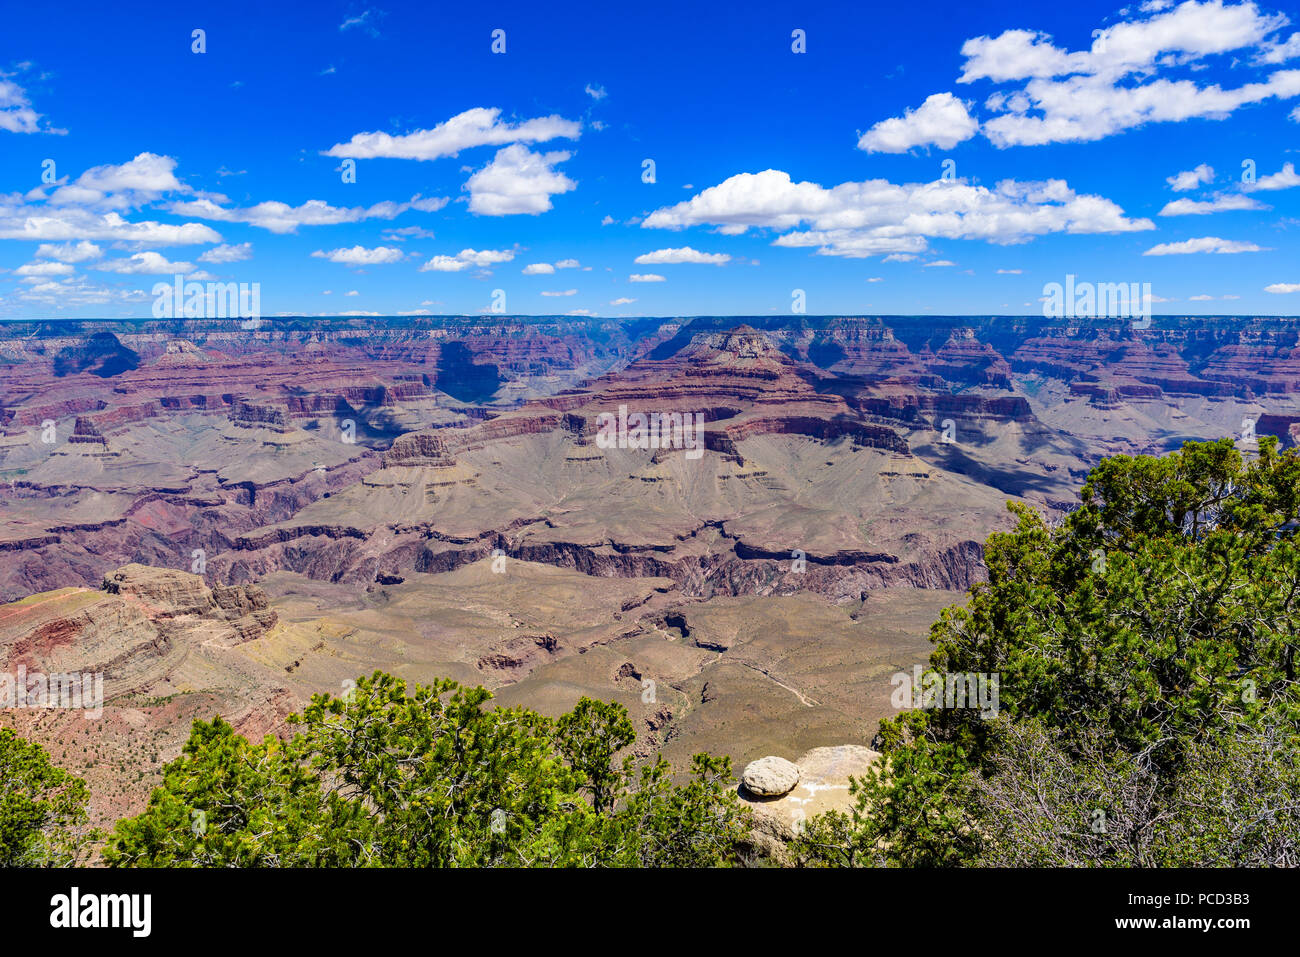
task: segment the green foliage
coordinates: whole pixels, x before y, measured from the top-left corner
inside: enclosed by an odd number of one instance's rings
[[[45,751],[37,744],[26,741],[8,729],[0,729],[0,867],[43,866],[70,866],[83,862],[94,834],[86,827],[88,791],[83,780],[51,764]]]
[[[934,671],[998,674],[1001,716],[993,722],[968,709],[913,710],[881,724],[886,763],[859,792],[857,820],[836,825],[880,860],[899,865],[947,865],[960,863],[1133,865],[1295,863],[1294,837],[1300,820],[1293,782],[1300,752],[1300,689],[1297,685],[1296,654],[1300,624],[1300,456],[1262,437],[1257,458],[1246,463],[1231,441],[1192,443],[1164,458],[1117,456],[1094,468],[1081,492],[1082,506],[1054,526],[1028,506],[1013,503],[1015,530],[991,536],[985,549],[989,580],[972,588],[967,606],[947,609],[932,630]],[[846,836],[840,832],[835,848],[803,847],[807,864],[845,857]],[[1247,748],[1244,742],[1268,740],[1268,748]]]
[[[144,814],[118,822],[104,859],[118,866],[717,866],[731,863],[745,832],[743,813],[730,783],[730,759],[696,756],[688,783],[674,784],[662,759],[635,774],[631,759],[617,757],[635,738],[623,707],[585,699],[557,721],[523,708],[487,708],[490,692],[444,680],[409,691],[401,680],[378,672],[341,699],[319,694],[293,722],[302,729],[291,741],[251,745],[220,720],[196,723],[181,758],[169,765]]]

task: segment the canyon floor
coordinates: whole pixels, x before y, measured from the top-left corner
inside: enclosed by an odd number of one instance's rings
[[[106,706],[98,720],[71,709],[4,708],[0,720],[45,744],[57,762],[88,777],[98,822],[140,809],[194,720],[220,713],[249,736],[284,732],[284,718],[317,692],[342,693],[356,676],[381,669],[418,682],[442,676],[491,688],[498,702],[560,714],[584,695],[625,703],[639,728],[638,755],[661,751],[679,767],[697,750],[729,754],[735,762],[869,741],[890,708],[890,675],[927,659],[929,625],[983,576],[983,541],[1011,524],[1005,503],[1020,500],[1057,516],[1072,507],[1089,468],[1107,454],[1161,454],[1189,439],[1235,438],[1246,453],[1264,433],[1293,445],[1300,429],[1300,347],[1294,324],[1265,319],[1157,319],[1142,331],[1121,321],[978,317],[602,319],[441,319],[7,323],[0,330],[0,670],[12,674],[103,673]],[[602,424],[640,412],[700,417],[687,446],[603,442]]]

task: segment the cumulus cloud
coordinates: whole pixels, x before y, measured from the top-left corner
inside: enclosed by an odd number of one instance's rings
[[[576,289],[568,289],[570,290],[556,291],[542,291],[540,295],[547,297],[566,297],[574,295],[579,291]]]
[[[1145,251],[1142,255],[1157,256],[1201,253],[1230,254],[1261,251],[1263,248],[1251,242],[1226,240],[1215,237],[1192,238],[1184,241],[1159,244]]]
[[[145,302],[148,298],[143,290],[132,290],[115,288],[94,282],[81,276],[57,280],[53,279],[37,283],[25,288],[18,294],[20,299],[43,304],[58,310],[87,305],[122,304]]]
[[[473,214],[493,216],[520,214],[538,214],[552,209],[551,196],[573,190],[578,184],[552,167],[572,157],[569,152],[557,151],[538,154],[519,144],[514,144],[498,151],[491,163],[471,175],[464,187],[470,192],[469,210]]]
[[[1275,283],[1265,287],[1264,291],[1273,294],[1286,294],[1300,292],[1300,283]]]
[[[159,253],[152,251],[143,251],[122,259],[109,260],[99,263],[93,267],[98,270],[126,274],[151,275],[163,275],[186,274],[193,272],[195,267],[189,262],[171,262]]]
[[[53,261],[45,261],[26,264],[14,269],[15,275],[28,278],[37,277],[70,276],[76,273],[74,267],[69,263]]]
[[[515,250],[486,250],[478,251],[467,248],[458,253],[458,258],[477,266],[484,267],[495,264],[512,261],[515,256]]]
[[[57,187],[48,197],[49,203],[57,206],[72,205],[93,209],[126,211],[155,201],[167,194],[191,192],[190,188],[177,179],[174,172],[177,162],[170,157],[144,151],[126,163],[102,165],[86,170],[75,182]]]
[[[211,197],[206,196],[194,200],[174,203],[168,208],[173,214],[225,222],[245,223],[279,234],[295,233],[300,226],[334,225],[372,219],[390,220],[409,210],[428,212],[442,208],[447,202],[446,198],[422,199],[418,194],[408,202],[383,201],[368,207],[339,208],[320,200],[309,200],[296,207],[277,201],[266,201],[247,208],[225,207]]]
[[[239,244],[229,245],[220,245],[208,250],[198,257],[200,262],[217,264],[238,262],[251,258],[252,252],[252,246],[251,241]]]
[[[41,132],[60,134],[65,134],[67,130],[53,129],[46,122],[42,122],[42,114],[35,111],[24,89],[16,83],[0,74],[0,131],[4,131],[22,134],[31,134]]]
[[[442,272],[457,272],[462,271],[470,267],[470,263],[463,261],[451,256],[443,255],[436,255],[420,267],[421,272],[435,271]]]
[[[1248,192],[1259,191],[1271,191],[1291,188],[1300,185],[1300,175],[1297,174],[1293,163],[1286,163],[1280,172],[1258,178],[1254,183],[1242,184],[1242,188]]]
[[[666,248],[653,251],[636,257],[634,263],[645,265],[685,264],[683,263],[721,265],[730,261],[732,257],[728,254],[718,253],[705,253],[688,246],[679,248]]]
[[[902,153],[914,147],[934,145],[945,151],[974,136],[980,127],[978,121],[969,114],[967,104],[949,92],[930,95],[919,108],[905,111],[904,116],[887,119],[876,124],[859,139],[858,148],[870,152]]]
[[[990,82],[1001,87],[988,96],[983,106],[992,116],[964,124],[952,103],[940,101],[953,119],[952,137],[977,127],[998,147],[1093,141],[1150,123],[1225,118],[1243,106],[1300,95],[1300,69],[1271,69],[1293,57],[1294,35],[1284,40],[1280,31],[1289,23],[1286,15],[1265,13],[1253,2],[1227,4],[1220,0],[1190,1],[1179,4],[1142,4],[1137,13],[1126,7],[1120,21],[1098,30],[1090,49],[1073,51],[1057,45],[1052,35],[1022,28],[968,39],[960,49],[965,61],[957,83]],[[1168,74],[1181,69],[1198,70],[1207,66],[1211,57],[1233,55],[1240,69],[1256,71],[1250,80],[1230,88],[1184,76],[1171,78]],[[902,132],[919,110],[891,122],[900,134],[899,144],[910,141]]]
[[[1212,182],[1215,175],[1213,168],[1206,164],[1201,164],[1193,169],[1177,173],[1166,180],[1173,191],[1178,192],[1189,191],[1204,183]]]
[[[37,259],[52,259],[67,263],[80,263],[100,258],[102,254],[102,249],[94,243],[83,241],[75,243],[51,244],[40,244],[35,254]]]
[[[1158,216],[1202,215],[1226,211],[1261,210],[1270,208],[1249,197],[1236,194],[1230,194],[1203,201],[1198,201],[1186,198],[1170,202],[1163,207]]]
[[[610,305],[615,306],[630,304],[637,301],[635,298],[623,297],[610,301]]]
[[[420,271],[458,272],[475,266],[485,268],[492,265],[511,261],[515,255],[515,250],[477,250],[467,248],[462,250],[455,256],[437,255],[420,267]]]
[[[664,276],[657,274],[650,273],[646,274],[633,274],[629,275],[629,281],[637,283],[656,282],[662,282],[666,281]]]
[[[435,233],[423,227],[415,226],[409,226],[384,230],[381,235],[387,240],[394,242],[403,242],[409,239],[435,239]]]
[[[166,193],[191,191],[174,176],[175,160],[150,153],[141,153],[126,164],[98,166],[88,170],[71,184],[65,179],[50,187],[41,186],[23,195],[0,195],[0,238],[53,242],[101,240],[140,245],[189,245],[221,242],[221,236],[209,227],[199,223],[165,224],[154,221],[129,222],[121,213],[158,199]]]
[[[1280,40],[1264,43],[1260,52],[1255,61],[1261,64],[1279,64],[1295,58],[1300,58],[1300,31],[1292,34],[1284,41]]]
[[[348,142],[335,144],[324,155],[343,158],[390,158],[428,160],[457,155],[460,151],[483,145],[499,145],[547,141],[558,138],[578,139],[582,124],[554,115],[527,120],[514,125],[500,120],[500,108],[474,108],[465,111],[430,129],[421,129],[397,136],[381,132],[357,133]]]
[[[372,249],[357,245],[349,248],[338,248],[328,251],[319,250],[312,253],[311,257],[327,259],[331,262],[354,266],[366,266],[396,263],[404,257],[400,249],[381,246]]]
[[[548,275],[555,273],[555,267],[548,263],[535,263],[525,266],[522,272],[525,275]]]
[[[1001,244],[1019,243],[1047,233],[1116,233],[1154,229],[1154,224],[1148,219],[1129,219],[1117,204],[1100,196],[1075,193],[1063,179],[1038,182],[1001,181],[992,189],[954,181],[898,185],[882,179],[844,183],[829,189],[812,182],[795,182],[784,171],[768,170],[755,174],[739,173],[683,202],[653,211],[641,227],[675,229],[710,224],[726,234],[738,234],[756,226],[783,232],[774,243],[786,247],[816,247],[820,254],[859,258],[880,254],[903,262],[928,249],[928,238],[975,239]]]

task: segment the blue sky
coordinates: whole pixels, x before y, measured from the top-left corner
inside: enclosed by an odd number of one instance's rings
[[[500,289],[507,314],[685,315],[790,313],[796,288],[811,314],[1040,313],[1043,285],[1074,273],[1082,282],[1150,282],[1158,314],[1300,314],[1300,11],[1275,4],[1155,1],[1126,7],[1088,2],[1032,9],[1017,3],[842,4],[811,11],[801,4],[482,5],[327,3],[277,11],[271,3],[73,5],[9,4],[0,43],[0,318],[150,316],[153,284],[173,277],[260,283],[262,314],[487,313]],[[193,30],[204,29],[205,53],[193,53]],[[504,30],[505,53],[493,53],[493,30]],[[644,182],[644,160],[654,160],[655,182]]]

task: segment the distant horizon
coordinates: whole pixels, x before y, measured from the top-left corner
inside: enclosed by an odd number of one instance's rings
[[[1055,318],[1036,313],[931,313],[838,312],[822,314],[792,315],[744,313],[726,313],[617,315],[581,315],[537,313],[486,314],[455,313],[351,315],[298,313],[260,316],[256,322],[297,319],[329,321],[447,319],[482,321],[497,321],[527,319],[581,321],[585,320],[634,321],[647,320],[670,321],[705,319],[758,319],[797,322],[821,319],[915,319],[938,318],[965,319],[1037,319],[1059,323],[1133,323],[1131,317],[1110,317],[1104,316]],[[120,323],[124,324],[214,322],[244,323],[250,321],[236,317],[189,317],[175,318],[90,316],[86,317],[51,316],[47,317],[0,317],[0,323]],[[1300,320],[1300,314],[1228,313],[1152,313],[1152,324],[1161,319],[1194,320],[1230,319],[1281,320]],[[1135,331],[1151,331],[1151,328],[1139,328]]]

